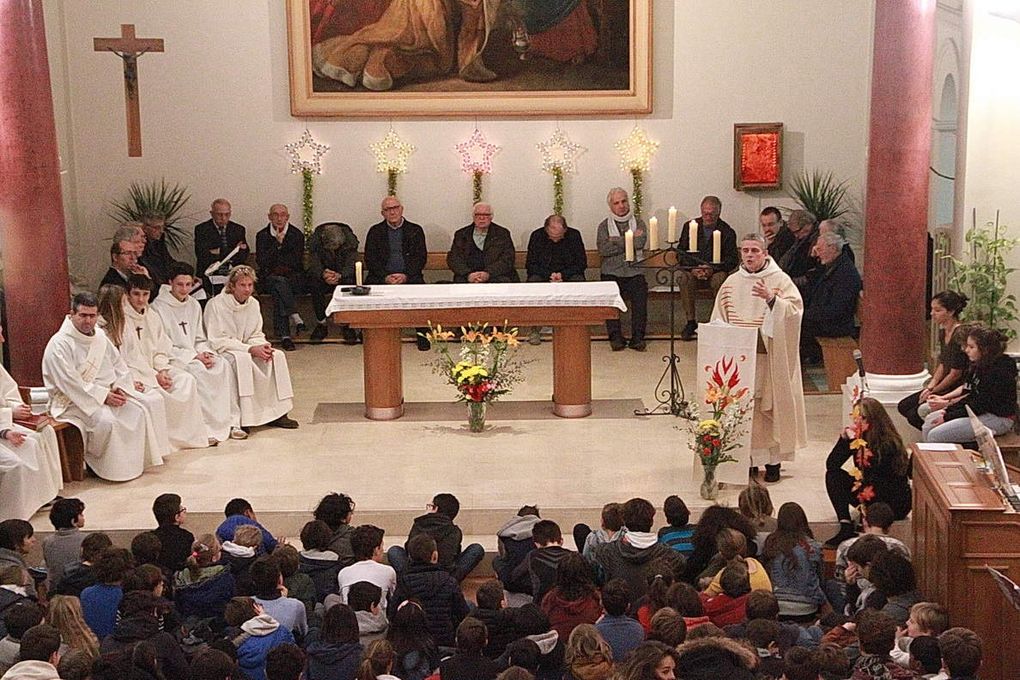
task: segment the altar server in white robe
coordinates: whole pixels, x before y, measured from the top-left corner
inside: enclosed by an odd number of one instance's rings
[[[22,401],[16,382],[0,365],[0,447],[0,521],[11,519],[28,519],[41,507],[56,498],[62,486],[62,476],[57,442],[53,428],[48,425],[37,431],[14,424],[14,419],[24,420],[32,417],[31,409]],[[0,326],[0,345],[4,342],[3,330]]]
[[[146,276],[133,274],[128,278],[126,294],[122,302],[124,324],[120,351],[132,372],[133,379],[145,386],[147,392],[158,394],[164,401],[169,439],[172,449],[202,448],[219,443],[211,435],[204,421],[195,378],[188,373],[171,365],[172,344],[158,315],[148,312],[152,281]]]
[[[207,341],[202,320],[202,311],[198,301],[190,295],[195,283],[194,269],[186,262],[175,262],[169,269],[169,283],[161,286],[160,293],[150,306],[150,313],[157,313],[162,322],[164,330],[171,343],[170,366],[186,371],[195,378],[203,416],[211,438],[221,442],[228,438],[244,439],[248,436],[240,426],[240,410],[237,392],[233,387],[232,369],[225,359],[213,352]]]
[[[163,400],[157,395],[138,390],[132,380],[130,370],[102,329],[97,327],[99,301],[91,292],[74,295],[71,311],[56,334],[50,339],[44,352],[42,368],[44,383],[51,396],[50,413],[54,418],[74,424],[82,433],[85,443],[85,459],[92,470],[101,478],[112,481],[126,481],[140,476],[146,467],[162,464],[162,457],[169,452]]]
[[[253,295],[257,278],[254,270],[245,264],[232,268],[223,291],[208,302],[204,311],[205,329],[210,346],[231,364],[239,397],[242,427],[266,424],[288,429],[297,429],[298,423],[286,415],[292,408],[293,393],[285,353],[274,350],[262,331],[263,322],[259,302]]]
[[[764,236],[749,233],[740,243],[741,267],[725,280],[716,298],[711,320],[721,320],[737,326],[757,328],[759,332],[756,366],[750,452],[744,451],[737,457],[746,462],[754,476],[758,465],[765,464],[765,482],[779,482],[782,460],[793,460],[796,449],[806,446],[806,425],[799,355],[800,324],[803,312],[803,300],[795,284],[768,255]],[[720,466],[720,479],[727,482],[744,483],[740,464],[733,466]],[[732,480],[723,474],[733,475]]]

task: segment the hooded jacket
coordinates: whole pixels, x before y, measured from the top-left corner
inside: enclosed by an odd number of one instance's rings
[[[202,568],[198,579],[193,580],[189,570],[184,570],[177,573],[174,580],[174,602],[181,617],[213,618],[222,619],[226,603],[235,595],[235,580],[228,567],[220,564]]]
[[[558,545],[553,544],[530,551],[514,571],[506,588],[512,592],[522,592],[532,595],[536,603],[541,603],[544,596],[556,583],[558,565],[561,560],[573,552]]]
[[[621,578],[627,582],[630,590],[631,605],[644,596],[647,590],[648,578],[656,573],[670,573],[679,581],[685,564],[684,556],[664,545],[657,542],[657,535],[649,532],[627,532],[622,539],[601,545],[595,550],[595,563],[599,584],[603,585],[612,579]]]
[[[352,679],[356,676],[363,649],[361,643],[327,643],[320,640],[318,629],[313,629],[308,636],[305,650],[307,654],[307,668],[305,676],[306,680],[345,680]]]
[[[61,680],[55,667],[47,662],[30,660],[28,661],[21,661],[13,666],[3,675],[1,680]]]
[[[426,619],[429,631],[438,645],[453,646],[455,642],[455,629],[468,613],[469,609],[458,582],[438,564],[411,561],[406,570],[398,576],[397,589],[388,604],[388,615],[391,620],[400,604],[405,600],[415,598],[421,603]]]
[[[266,657],[271,649],[281,644],[294,643],[294,639],[289,630],[282,626],[270,616],[266,614],[261,614],[243,623],[241,627],[241,635],[235,638],[238,665],[250,680],[266,680],[265,669]]]
[[[494,561],[493,566],[500,580],[505,583],[509,583],[510,578],[516,568],[535,548],[533,540],[533,527],[541,519],[535,515],[526,515],[513,517],[498,530],[497,535],[499,555],[499,559]]]
[[[685,680],[716,680],[721,677],[730,680],[754,680],[755,676],[751,669],[756,665],[756,654],[736,641],[725,638],[713,637],[684,642],[677,649],[679,656],[675,669],[676,677]]]
[[[311,579],[315,587],[317,602],[323,602],[327,596],[338,592],[338,575],[340,568],[338,555],[331,551],[302,551],[299,555],[299,573],[307,574]]]
[[[478,608],[473,611],[471,615],[484,623],[488,633],[488,643],[484,651],[486,657],[495,659],[502,655],[509,644],[518,638],[515,627],[514,616],[515,608],[502,608],[497,610]]]
[[[376,640],[384,638],[389,626],[385,611],[380,610],[376,615],[369,611],[360,610],[355,612],[359,627],[359,640],[363,646],[367,648],[370,643]]]
[[[351,545],[350,539],[353,528],[348,524],[341,524],[338,529],[334,532],[327,549],[333,552],[338,556],[339,568],[343,568],[352,564],[356,561]]]
[[[746,605],[748,594],[735,598],[723,593],[712,597],[702,596],[704,611],[712,623],[720,627],[746,622]]]
[[[415,518],[409,533],[408,540],[421,533],[426,533],[436,541],[439,558],[437,563],[444,569],[451,572],[454,567],[456,559],[460,555],[463,535],[461,529],[447,516],[439,512],[432,512]]]
[[[602,608],[599,596],[595,590],[576,600],[567,600],[557,586],[549,590],[541,602],[541,608],[549,618],[551,628],[559,633],[560,639],[567,640],[574,627],[583,623],[594,624],[602,614]]]
[[[138,642],[147,641],[155,648],[158,661],[166,680],[187,680],[189,667],[188,662],[180,646],[170,633],[159,631],[158,620],[152,614],[138,614],[119,620],[112,634],[103,639],[100,646],[100,652],[104,655],[122,653],[132,648]]]

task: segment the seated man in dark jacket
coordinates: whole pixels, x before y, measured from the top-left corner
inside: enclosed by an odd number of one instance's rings
[[[821,273],[812,288],[805,308],[801,327],[800,356],[803,363],[818,363],[821,359],[821,350],[816,337],[840,337],[856,335],[854,316],[862,286],[862,280],[852,260],[844,251],[845,240],[836,233],[828,232],[819,237],[814,250],[822,266]]]
[[[284,350],[293,351],[295,346],[291,337],[291,322],[295,327],[295,333],[302,333],[305,329],[305,323],[297,311],[295,296],[306,291],[306,278],[303,265],[305,242],[303,231],[289,223],[289,210],[284,204],[274,204],[270,209],[269,215],[270,223],[256,234],[256,261],[259,278],[258,285],[260,292],[271,294],[273,298],[273,319],[274,331]]]
[[[329,321],[325,311],[337,285],[355,285],[355,262],[357,261],[359,240],[348,225],[340,222],[326,222],[317,226],[309,241],[308,273],[313,305],[317,323],[310,336],[311,342],[319,342],[328,336]],[[342,331],[345,344],[352,345],[358,343],[358,332],[344,324]]]
[[[452,522],[459,512],[459,501],[453,494],[441,493],[433,497],[432,502],[428,506],[429,512],[415,519],[408,535],[409,539],[404,548],[393,546],[387,552],[388,563],[400,574],[407,566],[411,539],[422,533],[432,536],[438,547],[438,564],[453,575],[459,583],[481,562],[484,556],[484,548],[478,544],[471,544],[462,550],[461,545],[463,535],[461,529]]]
[[[543,227],[532,232],[529,240],[526,263],[527,282],[579,282],[585,280],[585,270],[587,266],[587,257],[581,233],[576,229],[569,227],[564,217],[554,214],[547,217]],[[529,338],[529,343],[537,345],[541,343],[540,328],[535,327]]]
[[[619,540],[599,545],[595,553],[595,563],[599,583],[604,584],[613,579],[621,578],[629,585],[631,606],[647,592],[648,577],[658,573],[672,573],[678,581],[682,575],[685,559],[681,554],[658,542],[657,534],[651,532],[656,508],[648,501],[641,498],[632,498],[623,505],[623,518],[627,533]]]
[[[512,573],[506,587],[508,591],[525,593],[531,595],[535,603],[541,603],[544,596],[556,583],[558,563],[567,555],[571,554],[570,550],[563,548],[563,539],[560,528],[556,523],[550,520],[541,520],[534,525],[532,534],[535,550],[531,551]]]
[[[448,268],[454,273],[454,283],[496,283],[519,282],[519,277],[515,268],[515,248],[509,230],[493,222],[493,210],[489,203],[476,203],[473,212],[473,223],[457,230],[447,257]]]
[[[420,533],[408,541],[407,553],[410,560],[405,569],[398,572],[397,588],[388,603],[388,618],[392,621],[400,605],[410,598],[420,603],[425,615],[428,629],[437,644],[445,646],[453,646],[455,641],[455,631],[460,622],[468,615],[469,609],[458,582],[440,565],[436,541],[426,533]]]
[[[789,276],[804,296],[809,273],[817,264],[817,260],[812,253],[818,236],[817,221],[814,215],[804,210],[795,210],[790,213],[787,222],[787,227],[796,239],[776,262]]]

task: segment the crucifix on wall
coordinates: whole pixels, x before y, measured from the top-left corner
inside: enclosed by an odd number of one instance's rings
[[[148,52],[164,52],[164,43],[162,39],[140,39],[135,37],[135,26],[131,24],[121,24],[121,38],[94,38],[94,51],[111,51],[123,60],[123,66],[128,142],[128,156],[137,157],[142,156],[137,57]]]

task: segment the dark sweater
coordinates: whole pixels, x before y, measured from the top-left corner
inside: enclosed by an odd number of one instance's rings
[[[551,275],[556,272],[561,273],[564,281],[578,277],[583,278],[587,264],[587,258],[581,233],[576,229],[568,227],[562,239],[556,243],[550,240],[544,227],[537,229],[531,234],[527,250],[526,269],[529,280],[549,281]]]
[[[462,531],[450,518],[440,512],[432,512],[415,518],[408,536],[408,541],[417,535],[423,533],[428,534],[436,541],[439,558],[438,563],[441,567],[449,571],[454,568],[456,560],[461,553]]]
[[[455,639],[455,629],[468,613],[469,609],[458,582],[445,570],[437,564],[423,563],[412,560],[405,571],[399,575],[396,589],[388,604],[388,616],[391,621],[402,601],[413,598],[420,602],[425,614],[429,631],[438,645],[453,646]]]
[[[195,536],[189,531],[178,525],[168,524],[159,527],[152,532],[160,539],[161,547],[158,565],[171,572],[175,573],[185,568],[187,559],[191,554]]]
[[[440,673],[442,680],[492,680],[497,676],[501,669],[499,664],[477,653],[458,653],[440,662]]]
[[[945,421],[967,416],[964,406],[969,406],[978,416],[989,413],[1003,417],[1015,417],[1017,394],[1016,389],[1017,371],[1016,364],[1013,358],[1004,354],[985,364],[972,364],[967,378],[964,398],[947,408],[945,412]]]

